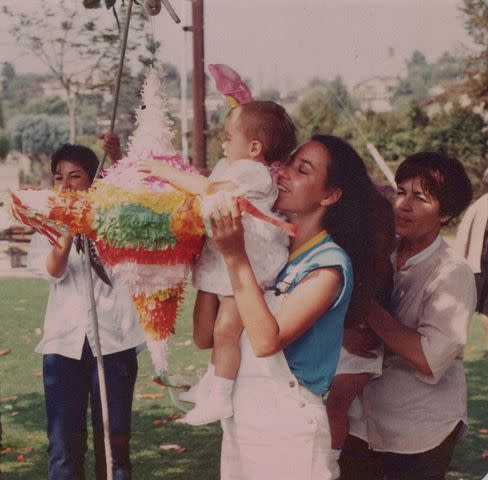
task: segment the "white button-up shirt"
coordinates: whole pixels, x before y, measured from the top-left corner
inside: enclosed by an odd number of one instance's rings
[[[392,299],[392,314],[403,324],[418,331],[421,335],[421,345],[432,372],[430,376],[422,375],[403,359],[386,349],[382,376],[367,383],[363,393],[364,408],[367,419],[367,440],[374,450],[410,454],[424,452],[438,446],[449,434],[460,420],[467,422],[466,382],[463,366],[463,350],[466,343],[469,325],[473,316],[476,299],[474,276],[467,263],[439,236],[428,248],[408,260],[402,268],[395,272]],[[396,268],[396,258],[392,259]]]
[[[33,273],[49,281],[49,295],[44,322],[44,335],[35,351],[44,354],[58,354],[75,359],[80,359],[85,338],[87,337],[94,356],[96,355],[93,329],[89,313],[89,303],[83,273],[83,253],[78,254],[73,244],[64,274],[58,278],[53,277],[47,272],[46,265],[47,256],[53,248],[45,237],[37,233],[33,235],[28,255],[27,266]],[[114,288],[107,285],[92,271],[95,299],[97,310],[100,342],[103,355],[109,354],[144,345],[145,338],[136,316],[129,292],[119,279],[115,278],[109,268],[105,268]]]

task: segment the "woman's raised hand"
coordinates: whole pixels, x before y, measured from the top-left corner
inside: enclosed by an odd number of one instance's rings
[[[114,162],[118,161],[122,158],[122,154],[119,137],[116,133],[112,132],[103,133],[97,136],[102,140],[102,148],[109,158]]]
[[[241,218],[241,213],[235,195],[230,192],[225,191],[221,191],[215,194],[214,208],[210,213],[208,218],[211,224],[213,240],[218,249],[225,258],[234,257],[241,254],[245,254],[243,228]]]

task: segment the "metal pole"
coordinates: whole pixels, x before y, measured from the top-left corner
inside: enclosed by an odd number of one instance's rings
[[[111,120],[110,128],[109,132],[113,132],[114,128],[117,109],[122,76],[128,35],[131,14],[133,2],[133,0],[128,0],[128,4],[122,40],[121,50],[115,87],[114,98],[114,103]],[[107,157],[106,153],[105,153],[99,165],[96,174],[96,178],[102,169]]]
[[[189,162],[188,147],[188,114],[187,103],[188,99],[187,90],[187,77],[188,73],[187,62],[188,40],[187,13],[187,4],[188,0],[181,0],[181,7],[183,23],[183,48],[180,67],[180,91],[181,113],[181,127],[182,149],[182,155],[185,161]]]
[[[83,248],[84,252],[83,263],[83,268],[86,288],[89,304],[89,315],[94,333],[95,347],[101,404],[103,429],[104,433],[104,440],[106,463],[107,480],[113,480],[112,463],[112,454],[110,440],[109,415],[107,394],[104,367],[98,328],[98,320],[94,295],[92,274],[89,251],[89,245],[88,236],[83,237]]]
[[[89,305],[89,314],[94,334],[95,347],[101,404],[102,416],[102,421],[104,433],[104,444],[105,448],[107,480],[113,480],[112,454],[110,440],[110,433],[108,401],[102,352],[100,342],[98,326],[98,319],[94,292],[89,250],[89,241],[87,236],[83,237],[84,255],[83,261],[85,282]],[[114,104],[111,121],[110,132],[113,132],[115,121],[122,74],[124,61],[133,0],[128,0],[128,5],[122,41],[121,52],[114,96]],[[97,169],[96,177],[103,167],[106,158],[105,154]]]
[[[206,140],[205,136],[206,126],[205,103],[205,88],[204,65],[204,27],[203,0],[193,0],[192,4],[193,34],[193,113],[193,143],[192,147],[193,157],[193,164],[197,169],[206,170]]]

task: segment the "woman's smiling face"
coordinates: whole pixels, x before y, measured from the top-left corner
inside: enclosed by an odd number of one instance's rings
[[[66,160],[60,160],[57,165],[56,168],[53,185],[55,189],[68,190],[87,190],[90,186],[92,182],[87,172],[77,163]]]
[[[278,199],[275,204],[275,208],[281,211],[291,213],[306,213],[320,206],[320,202],[326,193],[327,172],[327,168],[330,161],[330,156],[325,146],[316,141],[309,141],[299,148],[290,160],[288,164],[280,168],[277,178],[279,193]]]

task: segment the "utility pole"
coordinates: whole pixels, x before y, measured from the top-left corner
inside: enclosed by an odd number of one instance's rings
[[[189,163],[188,140],[188,110],[187,106],[188,98],[187,92],[188,68],[187,54],[188,50],[188,41],[189,31],[191,31],[191,27],[188,27],[187,22],[188,15],[187,14],[187,8],[188,0],[180,0],[183,26],[183,44],[182,55],[180,61],[180,103],[181,125],[182,147],[182,155],[185,162]]]
[[[193,122],[192,145],[192,163],[197,169],[206,170],[206,129],[205,96],[204,54],[204,9],[203,0],[192,0],[192,13],[193,51]]]

